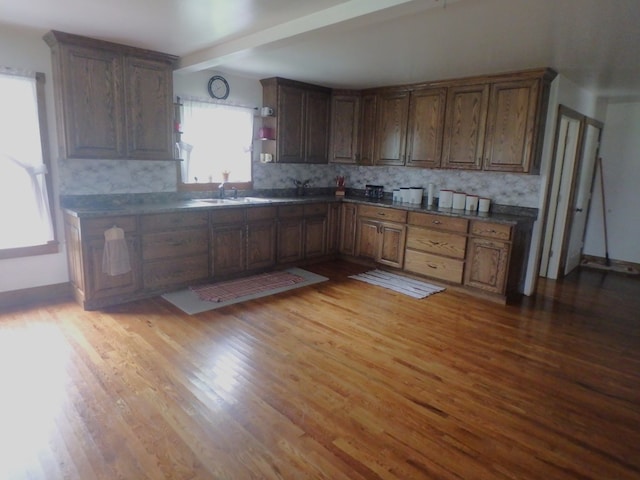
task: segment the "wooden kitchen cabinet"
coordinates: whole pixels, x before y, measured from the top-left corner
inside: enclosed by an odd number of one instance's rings
[[[442,147],[445,118],[445,109],[447,89],[443,88],[421,88],[411,92],[409,108],[406,147],[406,166],[426,168],[436,168],[440,166],[441,162]]]
[[[269,106],[275,106],[275,122],[272,119],[270,124],[275,123],[275,140],[266,142],[263,146],[263,152],[274,154],[274,161],[281,163],[327,163],[329,154],[328,149],[330,125],[330,112],[331,90],[327,88],[281,78],[276,77],[261,80],[263,88],[263,104]]]
[[[248,271],[264,269],[276,265],[276,217],[277,211],[276,207],[270,206],[256,207],[247,209],[246,216],[247,220],[246,235],[247,239],[246,268]]]
[[[357,228],[357,204],[343,203],[341,206],[339,237],[339,253],[350,256],[355,256],[356,226]]]
[[[450,169],[461,169],[480,170],[482,166],[482,159],[485,136],[486,120],[489,98],[489,86],[485,83],[468,85],[453,86],[448,89],[445,125],[441,166]]]
[[[340,235],[341,215],[341,204],[337,202],[328,203],[328,208],[329,210],[327,220],[327,254],[336,254],[339,250],[340,240],[339,233]]]
[[[355,255],[364,258],[368,258],[385,265],[399,268],[403,267],[406,233],[406,223],[407,211],[367,205],[359,205],[358,210],[356,233],[356,244]]]
[[[200,282],[209,276],[208,212],[199,212],[169,213],[144,215],[140,217],[143,282],[144,289],[148,290],[174,288]]]
[[[358,148],[356,163],[360,165],[373,165],[375,156],[376,123],[378,103],[378,94],[369,92],[362,94],[361,103],[359,129]]]
[[[465,277],[465,285],[502,295],[506,293],[507,279],[511,247],[512,226],[485,222],[472,221],[467,256],[467,267]]]
[[[278,208],[277,260],[278,264],[286,264],[326,256],[328,252],[327,247],[327,234],[328,206],[326,202],[301,205],[282,206]]]
[[[360,93],[349,91],[334,91],[331,98],[331,119],[330,150],[329,163],[353,164],[357,163],[360,114]]]
[[[53,70],[60,152],[61,158],[140,159],[165,160],[174,158],[172,127],[173,127],[172,69],[177,57],[51,30],[44,38],[52,51]]]
[[[404,269],[411,272],[457,284],[462,284],[466,253],[468,220],[461,218],[456,218],[417,212],[409,212],[407,237]]]
[[[70,281],[75,298],[86,309],[93,309],[120,302],[124,298],[135,296],[142,288],[141,278],[140,249],[136,216],[117,216],[82,219],[69,214],[65,214],[65,236],[67,244]],[[104,231],[114,226],[124,229],[131,267],[129,272],[119,275],[111,276],[103,272],[103,259],[105,244]]]
[[[409,106],[410,92],[406,90],[391,90],[379,93],[378,98],[378,102],[375,139],[375,151],[374,164],[379,165],[405,165],[406,156],[406,138]]]

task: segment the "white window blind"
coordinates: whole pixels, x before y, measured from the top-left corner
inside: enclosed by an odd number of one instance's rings
[[[182,182],[190,183],[222,182],[223,172],[229,172],[229,182],[251,182],[251,159],[254,113],[252,109],[188,99],[183,99],[181,153],[182,161]]]
[[[45,176],[48,172],[43,158],[40,130],[36,74],[0,68],[0,102],[3,106],[3,113],[0,117],[0,226],[0,249],[8,249],[43,245],[54,240],[54,236]]]

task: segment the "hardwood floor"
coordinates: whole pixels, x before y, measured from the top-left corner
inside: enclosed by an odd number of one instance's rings
[[[540,282],[538,297],[507,308],[449,290],[420,301],[347,278],[364,267],[333,261],[308,268],[331,279],[327,282],[193,316],[183,314],[160,298],[141,301],[100,312],[86,312],[70,301],[0,313],[0,478],[69,479],[565,479],[640,479],[640,278],[585,270],[558,282]]]

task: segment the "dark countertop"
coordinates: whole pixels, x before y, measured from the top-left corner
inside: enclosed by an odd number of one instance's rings
[[[314,195],[298,197],[240,197],[236,199],[226,199],[222,200],[214,198],[179,199],[169,198],[165,201],[121,203],[98,202],[94,204],[86,203],[81,205],[69,206],[64,209],[67,213],[80,218],[87,218],[107,216],[154,214],[159,213],[171,213],[184,211],[211,210],[223,208],[239,208],[272,205],[289,205],[322,202],[337,202],[342,201],[351,203],[375,205],[402,210],[457,217],[473,220],[488,220],[498,223],[513,224],[531,223],[536,219],[537,209],[494,205],[489,213],[473,213],[462,210],[448,209],[440,209],[436,206],[429,207],[424,205],[400,204],[387,199],[373,199],[362,196],[337,197],[333,195]]]

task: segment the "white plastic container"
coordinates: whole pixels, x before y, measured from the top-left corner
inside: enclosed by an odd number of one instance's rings
[[[488,198],[484,198],[484,197],[479,199],[478,206],[478,211],[482,213],[488,213],[490,209],[491,200]]]
[[[420,187],[410,187],[410,203],[418,205],[422,204],[423,194],[424,190]]]
[[[477,211],[478,207],[478,196],[476,195],[467,195],[466,198],[465,209],[466,211],[473,212]]]
[[[450,208],[452,207],[453,195],[453,191],[451,190],[443,189],[445,190],[440,190],[438,207],[441,208]]]
[[[466,194],[463,192],[455,192],[453,193],[452,204],[452,208],[455,209],[459,210],[463,210],[465,209],[466,199]]]
[[[402,203],[410,203],[410,188],[408,187],[400,187],[400,194]]]

